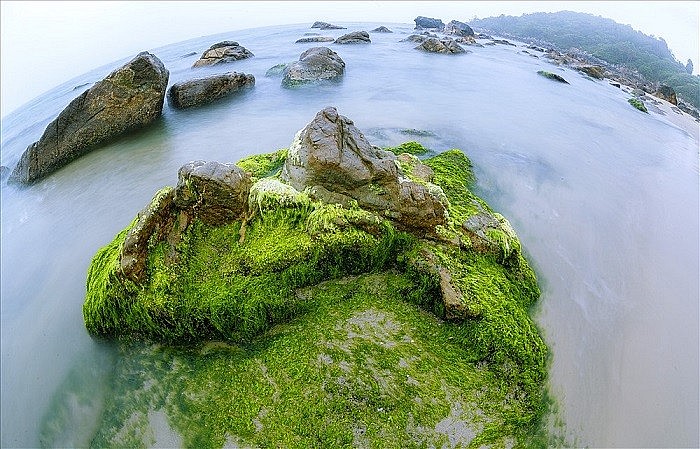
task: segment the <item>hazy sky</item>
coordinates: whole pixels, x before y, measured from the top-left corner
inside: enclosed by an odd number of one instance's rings
[[[481,18],[500,14],[513,15],[539,11],[550,12],[564,10],[585,12],[610,18],[648,34],[663,37],[676,57],[683,62],[692,59],[697,71],[700,66],[699,44],[700,2],[608,2],[576,1],[514,2],[364,1],[356,2],[324,1],[298,2],[249,1],[241,2],[167,1],[145,2],[128,1],[90,2],[31,1],[27,2],[1,0],[0,4],[1,112],[3,116],[42,93],[74,77],[105,64],[165,45],[201,36],[254,27],[298,23],[311,23],[317,20],[332,22],[388,22],[411,23],[417,15],[441,18],[445,21],[453,19],[468,21],[475,16]]]

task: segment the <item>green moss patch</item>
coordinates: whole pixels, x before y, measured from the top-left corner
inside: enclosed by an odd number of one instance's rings
[[[430,153],[430,150],[426,148],[421,144],[415,141],[409,141],[401,144],[395,147],[388,147],[384,149],[393,153],[399,155],[403,153],[407,153],[415,156],[422,155]]]
[[[356,206],[316,203],[273,177],[261,179],[250,190],[248,215],[240,221],[221,226],[209,226],[195,219],[183,232],[176,245],[169,241],[149,241],[148,280],[140,286],[119,280],[119,257],[126,230],[96,254],[90,269],[84,317],[91,334],[120,338],[123,349],[93,447],[142,447],[162,444],[166,434],[188,447],[482,447],[531,447],[546,444],[540,425],[545,412],[547,349],[527,312],[540,294],[534,274],[521,254],[520,241],[505,220],[468,189],[475,181],[470,160],[460,150],[451,150],[425,160],[434,182],[448,199],[450,221],[441,238],[427,239],[396,230],[391,222]],[[494,223],[482,237],[499,250],[484,250],[472,242],[461,223],[473,216],[485,216]],[[448,321],[442,294],[445,272],[468,317]],[[277,160],[268,155],[246,161],[256,177],[278,172]],[[158,342],[142,347],[137,341]]]
[[[281,149],[275,152],[249,156],[240,160],[236,164],[237,166],[245,171],[252,173],[253,177],[260,178],[277,175],[281,169],[287,156],[287,149]]]
[[[630,98],[629,100],[628,98],[628,103],[637,109],[645,113],[649,113],[646,107],[642,101],[636,98]]]
[[[557,74],[556,74],[546,71],[541,70],[537,72],[537,73],[542,76],[549,79],[563,83],[569,84],[564,78]]]

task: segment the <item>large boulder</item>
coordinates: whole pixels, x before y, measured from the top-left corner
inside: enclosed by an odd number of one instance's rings
[[[72,101],[68,105],[47,127],[40,139],[26,149],[10,178],[16,182],[31,183],[49,174],[71,161],[116,137],[150,124],[161,116],[169,76],[169,72],[157,57],[147,52],[142,52],[125,65],[115,70],[104,79],[94,85]]]
[[[453,40],[448,38],[444,39],[428,38],[421,42],[415,49],[430,52],[448,54],[454,54],[465,53],[468,52]]]
[[[172,85],[168,92],[169,103],[176,108],[187,108],[208,103],[223,97],[228,96],[240,91],[254,86],[255,82],[254,76],[246,74],[234,72],[230,72],[205,78],[194,79]]]
[[[192,211],[191,215],[200,218],[203,222],[213,225],[220,225],[232,222],[244,216],[246,212],[248,197],[252,183],[250,175],[234,164],[224,164],[216,162],[193,161],[181,167],[178,174],[178,183],[175,190],[174,203],[180,210]]]
[[[213,45],[207,50],[203,54],[192,66],[195,67],[209,66],[221,63],[226,63],[248,58],[252,57],[255,55],[237,42],[233,41],[224,41]]]
[[[307,50],[300,55],[299,61],[288,64],[283,73],[282,85],[286,87],[293,87],[304,84],[327,80],[336,80],[343,76],[345,69],[345,63],[337,53],[326,47],[314,47]]]
[[[456,20],[452,20],[445,26],[444,31],[446,34],[450,34],[462,37],[470,36],[474,36],[474,32],[472,28],[467,24]]]
[[[416,24],[415,29],[432,29],[443,30],[445,26],[441,19],[437,19],[419,16],[414,19],[414,21]]]
[[[339,37],[335,41],[336,44],[348,44],[367,43],[371,43],[370,37],[368,32],[364,31],[355,31],[357,32],[352,32]]]
[[[660,98],[669,102],[674,105],[678,105],[678,102],[676,94],[673,88],[669,86],[665,85],[661,85],[655,94],[656,97]]]
[[[400,168],[396,155],[372,146],[351,120],[339,114],[335,108],[330,107],[320,111],[312,121],[296,135],[290,147],[280,178],[298,190],[310,189],[319,192],[332,192],[335,198],[350,198],[356,200],[360,206],[377,212],[394,221],[401,228],[434,233],[436,225],[445,224],[447,212],[446,199],[440,188],[428,182],[410,179]]]

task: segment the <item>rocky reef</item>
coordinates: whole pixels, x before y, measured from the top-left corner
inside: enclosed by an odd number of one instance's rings
[[[322,110],[295,136],[290,148],[246,158],[235,164],[197,161],[180,168],[177,186],[161,189],[128,227],[96,254],[89,269],[83,314],[88,332],[100,338],[116,338],[128,346],[140,341],[163,346],[144,346],[147,357],[132,356],[115,375],[116,391],[92,444],[99,446],[140,446],[153,416],[164,413],[187,447],[256,446],[383,446],[428,445],[529,447],[539,441],[538,425],[544,413],[547,349],[527,312],[539,295],[536,277],[523,256],[519,241],[508,221],[469,190],[474,181],[470,160],[459,150],[450,150],[422,160],[416,155],[432,154],[415,141],[384,150],[372,146],[351,120],[329,107]],[[146,380],[141,363],[155,359],[163,359],[145,370],[158,377]],[[189,372],[187,386],[177,381],[180,370]]]
[[[110,73],[106,78],[94,85],[72,101],[68,105],[46,128],[40,139],[27,148],[10,176],[12,182],[28,184],[38,180],[53,172],[64,165],[114,138],[150,124],[161,116],[169,76],[169,72],[157,57],[147,52],[142,52],[126,64]]]

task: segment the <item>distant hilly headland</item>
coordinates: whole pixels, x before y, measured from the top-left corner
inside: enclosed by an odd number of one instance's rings
[[[663,38],[650,36],[607,18],[584,13],[561,11],[554,13],[539,13],[525,14],[519,17],[503,15],[470,21],[470,25],[476,29],[506,37],[510,37],[569,53],[578,59],[585,58],[625,77],[633,86],[651,93],[657,91],[660,85],[667,85],[674,89],[680,100],[679,107],[697,118],[697,110],[700,106],[700,77],[692,75],[693,63],[690,59],[685,63],[676,60]],[[695,110],[688,108],[689,103]]]

